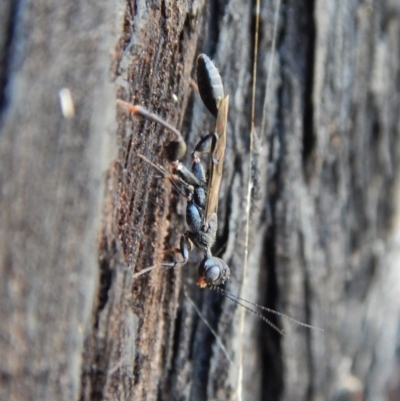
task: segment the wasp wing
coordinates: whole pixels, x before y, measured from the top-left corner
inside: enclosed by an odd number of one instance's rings
[[[229,100],[229,95],[220,101],[215,127],[215,135],[217,139],[210,160],[210,166],[208,176],[207,199],[205,209],[205,222],[207,223],[210,219],[213,213],[217,212],[220,185],[222,176],[226,145],[226,134]]]

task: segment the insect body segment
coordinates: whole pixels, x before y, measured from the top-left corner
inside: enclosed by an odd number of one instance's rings
[[[202,288],[209,286],[216,286],[222,284],[228,277],[229,279],[230,270],[226,263],[222,259],[215,257],[204,258],[199,267],[199,273],[197,281],[197,285]]]
[[[208,56],[204,54],[199,54],[197,61],[197,77],[199,92],[204,104],[213,115],[215,117],[217,117],[219,110],[219,105],[224,97],[224,91],[221,77],[218,70]]]

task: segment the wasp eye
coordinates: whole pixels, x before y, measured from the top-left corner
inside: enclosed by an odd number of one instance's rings
[[[216,257],[206,257],[201,263],[199,267],[199,273],[197,281],[198,285],[203,288],[207,286],[213,286],[223,284],[230,274],[229,268],[225,262],[221,259]]]
[[[219,277],[221,273],[220,268],[216,265],[208,268],[205,273],[205,278],[207,283],[212,283],[216,281]]]

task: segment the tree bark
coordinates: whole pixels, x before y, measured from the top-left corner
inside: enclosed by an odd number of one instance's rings
[[[236,399],[251,400],[393,400],[399,398],[396,358],[396,330],[399,323],[399,237],[398,233],[399,123],[400,7],[392,2],[285,1],[278,10],[276,52],[272,51],[276,1],[262,0],[257,71],[254,163],[249,174],[255,4],[238,0],[220,2],[199,0],[142,2],[70,1],[62,5],[50,0],[2,3],[1,7],[0,65],[0,174],[1,196],[0,229],[1,280],[0,291],[0,399],[15,400],[219,400]],[[191,152],[200,137],[212,129],[213,119],[203,105],[192,81],[197,54],[206,52],[219,68],[230,102],[227,145],[218,213],[219,229],[215,252],[229,264],[232,273],[225,290],[325,330],[309,330],[271,314],[268,318],[287,333],[283,337],[254,315],[246,312],[244,335],[240,324],[243,308],[216,292],[195,287],[195,278],[200,255],[192,251],[190,262],[182,268],[166,269],[160,266],[185,230],[185,202],[162,173],[138,156],[143,155],[152,162],[169,169],[164,150],[172,135],[156,124],[116,107],[116,98],[142,105],[181,130]],[[246,237],[246,205],[249,177],[253,185],[247,269],[245,269]],[[159,267],[139,277],[137,273],[154,264]],[[69,108],[69,93],[74,106]]]

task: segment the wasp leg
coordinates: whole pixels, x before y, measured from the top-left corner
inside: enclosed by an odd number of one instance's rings
[[[216,142],[218,138],[216,134],[212,133],[207,135],[200,139],[200,140],[197,144],[192,154],[192,158],[197,156],[198,153],[202,154],[203,153],[212,153],[215,147]]]
[[[169,252],[173,253],[175,255],[179,255],[184,259],[181,261],[175,260],[174,262],[170,263],[163,263],[163,266],[168,267],[175,267],[178,265],[182,265],[186,264],[189,258],[189,254],[192,249],[193,245],[192,243],[186,234],[182,234],[180,241],[180,245],[179,248],[175,247],[170,250]]]
[[[196,176],[196,174],[191,171],[179,161],[174,161],[170,163],[172,167],[174,172],[175,173],[181,177],[184,181],[191,185],[196,186],[205,186],[205,181],[204,181]]]

